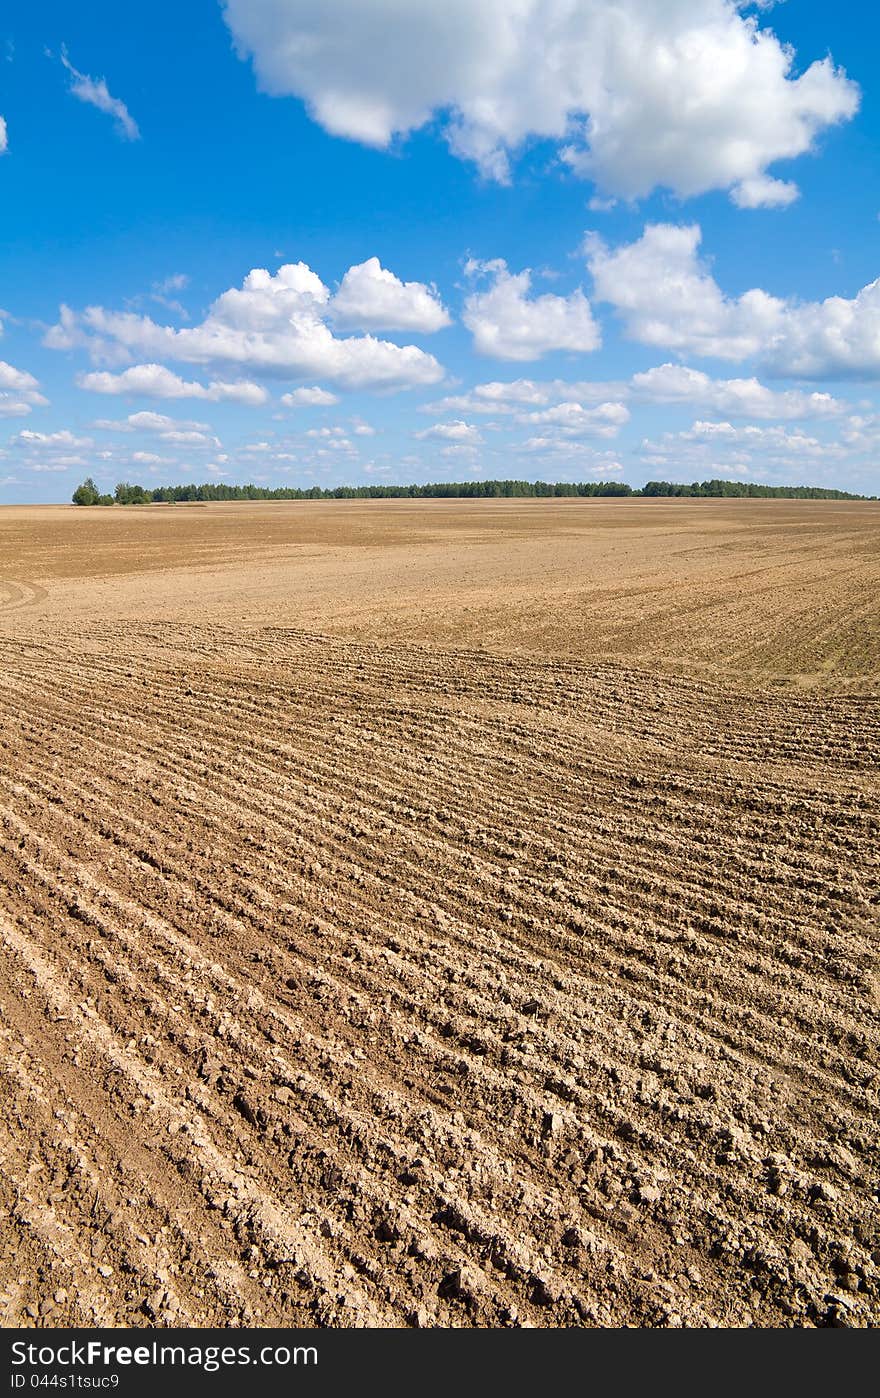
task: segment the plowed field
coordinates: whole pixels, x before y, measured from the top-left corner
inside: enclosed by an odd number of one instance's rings
[[[798,502],[528,502],[0,511],[0,1316],[4,1325],[239,1326],[872,1326],[880,1320],[880,766],[880,506]]]

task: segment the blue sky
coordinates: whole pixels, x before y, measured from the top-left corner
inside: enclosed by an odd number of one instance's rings
[[[879,22],[866,7],[822,7],[811,0],[747,7],[716,0],[490,0],[203,0],[187,5],[56,4],[8,7],[0,35],[0,183],[4,222],[0,352],[0,502],[65,500],[86,473],[111,490],[117,481],[243,480],[299,485],[494,477],[621,480],[731,478],[829,485],[880,494],[880,344],[878,114],[873,81]]]

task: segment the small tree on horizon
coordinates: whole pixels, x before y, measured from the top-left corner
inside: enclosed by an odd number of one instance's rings
[[[75,505],[85,506],[89,506],[97,504],[100,497],[100,493],[93,479],[89,477],[73,492],[72,501]]]

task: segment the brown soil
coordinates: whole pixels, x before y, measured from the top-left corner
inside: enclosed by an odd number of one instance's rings
[[[4,1325],[870,1326],[880,1321],[879,920],[880,896],[880,506],[794,502],[525,502],[0,511],[0,1314]]]

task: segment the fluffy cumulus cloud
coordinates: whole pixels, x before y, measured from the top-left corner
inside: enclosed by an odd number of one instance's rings
[[[126,419],[118,420],[98,419],[93,426],[99,430],[129,433],[136,432],[155,434],[164,442],[191,447],[220,447],[220,440],[211,434],[209,424],[202,422],[177,419],[149,410],[144,410],[127,415]]]
[[[567,381],[558,379],[543,381],[520,378],[512,381],[494,381],[476,385],[465,393],[450,396],[422,405],[419,411],[429,414],[442,415],[452,411],[508,416],[527,406],[539,407],[556,402],[574,402],[582,404],[593,404],[602,402],[613,396],[620,398],[629,392],[626,382],[600,381]]]
[[[701,233],[699,227],[659,224],[647,226],[641,238],[634,243],[611,249],[595,235],[588,235],[585,246],[596,299],[612,304],[622,315],[628,335],[641,343],[739,360],[759,352],[775,327],[781,303],[759,290],[749,291],[735,301],[725,297],[698,255]]]
[[[599,347],[601,338],[588,301],[579,288],[566,297],[549,293],[531,295],[531,273],[528,269],[512,274],[502,259],[483,264],[470,263],[467,269],[471,275],[487,276],[491,281],[487,289],[472,292],[466,297],[462,319],[473,336],[475,349],[480,353],[502,359],[517,361],[535,360],[552,351],[589,352]]]
[[[4,361],[0,361],[0,418],[28,416],[34,406],[45,406],[48,400],[40,393],[38,380],[28,372],[18,369]]]
[[[568,412],[572,421],[578,421],[580,413],[596,413],[596,405],[612,410],[623,420],[619,410],[624,402],[682,406],[702,413],[727,417],[778,420],[837,417],[849,410],[848,404],[826,392],[771,389],[756,378],[718,379],[682,364],[665,363],[646,371],[638,372],[626,381],[579,381],[518,379],[477,384],[466,392],[426,403],[419,409],[423,413],[442,416],[453,413],[514,417],[519,421],[551,421],[548,412],[560,419]]]
[[[853,298],[833,296],[819,302],[785,306],[781,319],[782,325],[765,358],[768,365],[777,373],[805,378],[833,377],[875,379],[880,377],[880,278],[861,289]]]
[[[207,385],[186,381],[162,365],[149,363],[133,366],[118,374],[103,371],[80,375],[77,382],[82,389],[107,395],[121,395],[125,394],[158,399],[202,399],[215,402],[229,401],[257,407],[267,402],[269,395],[264,387],[248,381],[229,382],[213,381]]]
[[[841,448],[838,442],[827,443],[798,429],[793,430],[780,426],[765,427],[751,424],[736,426],[728,422],[712,422],[696,420],[690,429],[673,435],[673,440],[684,442],[705,442],[715,447],[749,447],[756,449],[784,450],[806,456],[839,455]]]
[[[0,454],[12,456],[17,467],[34,474],[61,473],[75,468],[80,469],[90,465],[94,443],[92,438],[78,435],[66,428],[45,432],[25,428],[19,431],[9,438],[6,450]],[[91,449],[87,454],[82,454],[85,448]]]
[[[309,429],[304,435],[312,443],[318,444],[318,453],[323,454],[340,452],[352,455],[356,454],[356,449],[351,441],[346,429],[339,425],[335,425]]]
[[[734,203],[741,208],[787,207],[799,197],[799,188],[794,182],[781,180],[767,175],[759,175],[740,182],[733,190],[731,196]]]
[[[378,258],[373,257],[362,263],[349,268],[330,304],[333,323],[343,329],[402,331],[432,333],[450,324],[451,320],[435,289],[418,282],[403,282],[381,265]]]
[[[622,317],[628,336],[644,344],[736,361],[755,357],[770,374],[800,378],[874,378],[880,375],[880,280],[868,284],[854,298],[830,297],[820,302],[798,302],[782,299],[755,287],[736,297],[726,296],[698,252],[702,234],[698,226],[648,225],[638,241],[612,250],[595,235],[588,235],[585,246],[596,299],[613,305]]]
[[[128,415],[125,419],[117,420],[100,419],[93,423],[95,427],[102,430],[125,431],[158,431],[173,430],[209,431],[209,425],[203,422],[181,420],[150,410],[143,410]]]
[[[134,141],[139,139],[140,133],[136,122],[121,99],[111,96],[105,78],[96,80],[78,71],[69,60],[66,51],[62,50],[61,61],[71,77],[70,91],[73,96],[107,114],[113,118],[117,131],[124,139]]]
[[[11,418],[28,416],[32,410],[31,405],[15,394],[0,389],[0,418]]]
[[[303,386],[282,395],[281,401],[285,406],[294,407],[308,406],[315,407],[332,406],[339,402],[338,396],[319,386],[309,387]]]
[[[683,365],[666,363],[649,370],[634,374],[630,382],[633,396],[640,400],[660,404],[682,405],[702,411],[740,418],[772,420],[836,417],[847,410],[847,404],[825,392],[793,390],[776,391],[769,388],[754,377],[720,380]]]
[[[16,446],[28,448],[37,447],[84,447],[93,445],[92,439],[87,437],[78,437],[68,429],[62,429],[47,433],[27,429],[23,429],[10,439],[10,446]]]
[[[613,438],[628,421],[630,414],[625,405],[619,402],[606,402],[594,407],[584,407],[580,402],[560,402],[551,407],[517,415],[516,420],[521,423],[556,429],[560,436],[575,438],[580,437]]]
[[[639,452],[643,465],[660,469],[666,478],[674,480],[734,476],[803,480],[806,464],[810,480],[820,484],[825,468],[831,470],[845,460],[855,460],[857,453],[842,439],[822,439],[801,429],[782,426],[736,425],[726,421],[716,422],[697,420],[687,430],[664,433],[661,438],[642,442]]]
[[[416,438],[420,440],[438,440],[460,445],[475,445],[482,442],[482,435],[477,427],[462,420],[456,420],[445,423],[439,423],[415,433]]]
[[[280,377],[320,378],[347,388],[394,389],[434,383],[444,376],[437,359],[414,345],[401,346],[369,335],[337,337],[327,323],[332,314],[331,294],[316,273],[302,262],[280,266],[275,276],[263,268],[249,271],[241,287],[228,289],[213,303],[202,323],[181,328],[158,323],[148,316],[91,306],[79,314],[63,306],[58,323],[48,331],[44,343],[55,349],[87,348],[96,362],[122,363],[143,358],[242,368],[250,372]]]
[[[841,433],[841,439],[849,450],[858,453],[868,453],[873,465],[880,450],[880,416],[876,412],[854,414],[848,418]]]
[[[0,361],[0,389],[11,389],[23,393],[35,391],[38,386],[38,382],[30,373],[18,369],[4,361]]]
[[[493,179],[509,179],[511,154],[531,137],[557,140],[567,163],[607,194],[636,199],[661,186],[687,197],[713,188],[729,189],[743,207],[788,203],[797,190],[765,173],[772,163],[809,152],[820,132],[854,115],[859,97],[857,86],[826,56],[797,71],[793,50],[735,0],[499,0],[445,0],[444,5],[383,0],[221,0],[240,54],[251,58],[263,91],[303,98],[313,118],[329,132],[379,147],[440,117],[451,149]]]

